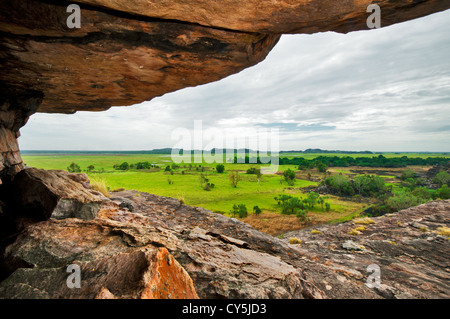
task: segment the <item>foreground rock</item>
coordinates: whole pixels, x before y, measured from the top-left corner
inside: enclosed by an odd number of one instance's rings
[[[450,298],[450,200],[433,202],[377,218],[356,220],[338,225],[315,228],[313,232],[309,230],[288,233],[283,240],[288,241],[292,238],[296,238],[302,241],[299,250],[314,256],[316,264],[324,265],[336,273],[336,278],[343,283],[352,282],[364,282],[367,277],[367,268],[371,265],[379,265],[381,272],[381,286],[375,289],[376,293],[385,298]],[[331,293],[334,288],[333,282],[327,282]],[[314,272],[307,268],[306,273]]]
[[[310,33],[330,31],[345,32],[367,29],[367,7],[374,2],[382,8],[382,25],[385,26],[420,17],[435,12],[448,9],[450,6],[449,2],[436,0],[422,1],[401,0],[395,1],[384,0],[374,1],[370,0],[350,1],[319,0],[271,1],[249,0],[245,1],[227,0],[218,1],[204,0],[193,0],[173,1],[155,0],[150,3],[146,0],[122,1],[98,0],[81,0],[77,2],[105,7],[124,12],[152,17],[195,23],[206,26],[250,32],[271,33]]]
[[[352,236],[347,234],[353,222],[335,226],[323,226],[321,235],[313,235],[305,231],[294,234],[304,242],[300,245],[291,245],[284,239],[279,239],[255,230],[247,224],[198,208],[183,205],[178,200],[132,191],[113,193],[113,200],[103,198],[97,217],[91,220],[71,218],[57,220],[53,218],[29,225],[4,248],[2,274],[5,279],[0,285],[0,298],[195,298],[337,298],[449,298],[449,238],[433,232],[449,223],[450,201],[434,202],[387,217],[374,219],[375,223],[368,226],[361,236]],[[382,284],[380,289],[369,288],[366,284],[368,276],[367,265],[378,264],[382,272]],[[81,288],[67,288],[67,267],[74,264],[81,267]],[[428,227],[428,232],[422,232],[421,227]]]

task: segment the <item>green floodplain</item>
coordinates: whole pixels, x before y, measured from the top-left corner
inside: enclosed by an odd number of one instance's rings
[[[184,163],[174,163],[170,154],[153,154],[122,152],[39,152],[25,151],[23,155],[24,163],[28,166],[49,170],[71,170],[88,174],[92,185],[106,188],[110,193],[122,189],[140,191],[162,196],[175,198],[188,205],[202,207],[230,217],[238,217],[258,229],[274,235],[279,235],[288,231],[330,222],[341,222],[367,214],[369,207],[377,207],[377,213],[382,215],[386,203],[395,199],[404,202],[398,208],[430,200],[445,197],[445,190],[441,192],[420,186],[420,178],[432,165],[409,165],[405,167],[368,167],[360,166],[332,167],[313,165],[309,167],[300,167],[296,164],[278,166],[277,173],[268,175],[250,174],[268,165],[227,163],[227,158],[223,157],[223,173],[217,171],[217,163],[192,163],[189,156]],[[380,177],[386,187],[382,192],[377,190],[366,194],[338,189],[335,193],[322,194],[311,199],[309,194],[325,183],[340,181],[349,182],[358,177],[363,175]],[[314,158],[334,157],[375,158],[380,154],[318,153],[281,153],[280,158],[288,159],[303,158],[316,165]],[[389,159],[408,158],[429,158],[450,159],[450,153],[383,153],[382,157]],[[304,218],[300,218],[297,206],[292,210],[286,209],[284,201],[276,200],[285,195],[297,198],[305,203],[300,210]],[[236,208],[240,205],[245,207],[247,212],[241,215]],[[295,172],[290,179],[283,173],[287,171]],[[139,163],[147,163],[143,167],[135,164]],[[308,198],[314,202],[308,202]]]

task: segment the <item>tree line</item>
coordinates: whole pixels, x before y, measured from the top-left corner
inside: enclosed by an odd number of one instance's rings
[[[300,157],[286,158],[288,157],[279,158],[279,165],[297,165],[300,170],[317,168],[321,171],[325,171],[327,167],[347,167],[352,166],[369,167],[398,168],[416,165],[422,166],[435,165],[442,165],[450,162],[449,158],[443,157],[430,157],[426,158],[416,157],[408,157],[406,156],[389,158],[382,155],[370,157],[357,157],[345,156],[341,157],[337,156],[319,156],[313,159],[307,159]],[[235,155],[234,159],[234,163],[246,163],[259,164],[270,163],[270,158],[255,156],[256,157],[245,156],[245,158],[239,158]]]

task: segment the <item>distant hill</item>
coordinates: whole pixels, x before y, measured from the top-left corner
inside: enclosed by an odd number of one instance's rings
[[[301,153],[306,154],[317,153],[332,154],[336,153],[343,154],[375,154],[374,152],[368,151],[350,151],[332,150],[312,149],[307,149],[303,151],[297,151],[293,150],[289,151],[281,151],[280,154],[287,153]]]
[[[62,150],[22,150],[21,155],[103,155],[101,154],[110,155],[116,155],[114,154],[122,155],[153,154],[168,155],[172,154],[172,150],[180,152],[183,151],[182,149],[162,148],[161,149],[130,151],[84,151]],[[320,149],[307,149],[303,151],[299,150],[280,151],[279,154],[335,154],[381,154],[388,153],[399,154],[418,153],[416,152],[404,152],[400,153],[392,152],[383,152],[361,151],[324,150]],[[257,151],[249,149],[219,149],[213,148],[210,154],[215,154],[216,152],[221,150],[224,154],[232,152],[237,152],[249,154],[254,153],[256,155]],[[193,154],[196,151],[190,150],[183,150],[186,155],[190,152]],[[422,154],[435,153],[433,152],[418,152]],[[437,152],[444,155],[450,153],[446,152]]]

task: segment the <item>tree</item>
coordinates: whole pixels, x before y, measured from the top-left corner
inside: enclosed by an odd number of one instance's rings
[[[296,217],[299,218],[300,222],[304,223],[309,221],[308,217],[307,216],[307,211],[303,210],[304,209],[299,209],[296,214]]]
[[[288,184],[289,186],[293,186],[294,185],[296,176],[295,171],[289,169],[283,172],[283,176],[285,180]]]
[[[240,177],[238,173],[239,172],[233,171],[231,173],[230,171],[229,177],[230,183],[232,187],[236,188],[239,181],[240,181]]]
[[[139,162],[134,165],[136,169],[140,170],[145,169],[150,169],[152,168],[152,164],[151,164],[147,161],[145,162]]]
[[[130,167],[128,163],[127,162],[123,162],[123,163],[119,165],[118,169],[121,170],[128,170]]]
[[[327,171],[328,167],[328,166],[323,163],[324,162],[319,161],[316,166],[318,171],[323,173]]]
[[[307,197],[308,198],[304,199],[304,203],[306,203],[310,208],[314,208],[314,207],[318,202],[319,197],[320,199],[320,195],[318,193],[314,192],[310,192]]]
[[[73,162],[67,167],[67,171],[71,173],[80,173],[81,171],[81,169],[79,165]]]
[[[415,178],[417,177],[417,173],[415,172],[410,169],[407,169],[403,171],[400,177],[401,180],[407,180],[409,178]]]
[[[284,194],[280,194],[279,196],[273,198],[277,201],[277,202],[279,206],[282,206],[285,202],[286,201],[292,198],[292,196]]]
[[[398,211],[423,204],[426,200],[422,198],[414,196],[411,192],[405,190],[397,192],[394,196],[393,196],[387,199],[386,201],[386,205],[387,209],[391,212],[398,212]]]
[[[443,185],[441,188],[436,191],[436,198],[443,199],[450,199],[450,187],[447,185]]]
[[[300,210],[304,210],[305,208],[303,201],[296,197],[288,196],[288,198],[283,198],[283,201],[281,202],[282,214],[290,215],[295,214]],[[286,195],[281,195],[284,196]]]
[[[216,167],[216,171],[219,173],[223,173],[225,169],[225,166],[222,164],[218,164]]]
[[[248,216],[248,212],[246,207],[245,204],[238,204],[240,205],[234,204],[231,212],[233,215],[234,218],[237,214],[239,218],[244,218]]]
[[[323,197],[319,197],[317,201],[319,205],[320,204],[323,212],[324,208],[325,201]]]
[[[246,174],[254,174],[258,176],[256,177],[260,177],[262,174],[261,175],[261,170],[258,168],[252,167],[248,169],[247,168]]]
[[[89,165],[87,168],[88,172],[92,172],[95,168],[95,166],[93,165]]]
[[[262,213],[262,211],[258,206],[254,206],[253,209],[253,213],[254,211],[255,215],[258,215]]]
[[[433,180],[436,183],[440,186],[442,186],[446,184],[448,185],[450,182],[450,175],[448,172],[444,171],[442,171],[437,174]]]

